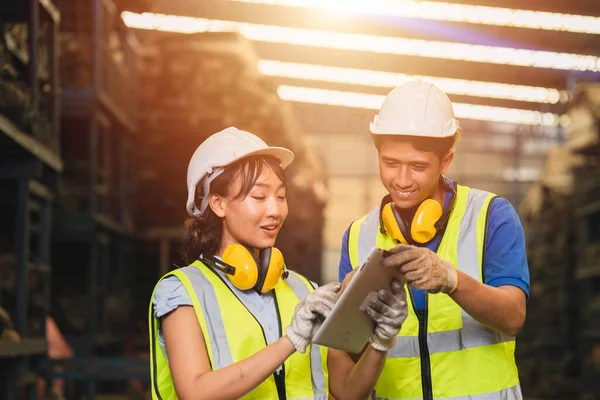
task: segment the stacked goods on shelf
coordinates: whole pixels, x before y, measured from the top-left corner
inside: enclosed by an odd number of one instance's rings
[[[137,92],[138,66],[137,43],[130,29],[125,26],[113,1],[109,0],[60,0],[58,3],[63,17],[60,29],[61,63],[61,80],[64,91],[62,99],[77,111],[84,106],[75,102],[98,100],[103,109],[120,122],[126,129],[135,130],[135,121],[137,117]]]
[[[23,62],[26,57],[21,54],[26,54],[26,37],[25,42],[21,36],[19,39],[17,33],[27,29],[27,24],[10,24],[0,21],[0,113],[14,123],[17,128],[25,132],[33,132],[34,112],[31,102],[31,97],[27,89],[27,80],[18,64]]]
[[[57,178],[63,167],[59,152],[58,109],[58,72],[54,66],[58,57],[56,41],[60,16],[52,2],[31,0],[20,2],[0,2],[0,220],[4,222],[0,227],[0,306],[2,310],[0,344],[0,390],[3,398],[12,399],[22,396],[35,396],[36,383],[44,378],[39,376],[41,364],[48,354],[46,324],[49,319],[50,273],[50,255],[52,206],[55,196]]]
[[[56,43],[58,24],[60,17],[52,2],[32,2],[23,2],[11,7],[8,3],[0,5],[0,64],[2,68],[0,72],[0,113],[13,122],[18,129],[34,137],[52,151],[56,152],[58,145],[58,92],[59,82],[55,64],[58,56]],[[33,4],[40,10],[34,13],[30,12]]]
[[[573,293],[577,301],[576,305],[579,313],[577,349],[580,363],[582,392],[581,399],[595,399],[600,391],[600,322],[600,254],[600,133],[599,129],[600,113],[600,84],[583,84],[578,86],[568,113],[571,120],[567,134],[567,146],[583,160],[573,169],[574,183],[573,201],[574,229],[576,235],[575,258],[575,289]]]
[[[138,47],[132,31],[123,24],[116,6],[111,0],[60,0],[59,5],[63,16],[60,30],[61,50],[60,69],[62,78],[63,92],[61,115],[62,119],[63,151],[67,167],[60,183],[60,213],[58,218],[61,231],[72,232],[84,225],[99,223],[110,230],[130,234],[134,228],[132,205],[133,195],[133,178],[135,157],[134,146],[136,141],[138,92]]]
[[[521,206],[521,217],[525,231],[531,283],[529,300],[527,306],[528,311],[526,323],[518,338],[516,355],[524,394],[532,398],[572,398],[577,393],[578,385],[575,341],[577,340],[575,302],[572,295],[574,288],[574,279],[572,247],[574,243],[572,204],[573,183],[569,170],[578,160],[566,148],[554,148],[549,151],[542,179],[529,191]]]
[[[131,267],[134,263],[135,235],[134,204],[135,144],[137,140],[138,66],[137,43],[132,31],[125,26],[113,0],[59,0],[58,4],[62,17],[60,27],[60,72],[62,79],[61,102],[61,148],[66,168],[60,178],[53,227],[53,284],[52,301],[57,323],[74,350],[75,358],[59,372],[68,380],[83,380],[87,382],[88,397],[93,397],[95,391],[104,389],[95,383],[115,374],[122,385],[131,375],[128,362],[123,357],[132,339],[131,299],[135,284]],[[117,357],[118,361],[113,368],[105,368],[103,356]]]
[[[531,290],[526,324],[518,339],[517,354],[525,396],[551,398],[595,399],[600,388],[600,326],[598,317],[600,312],[600,137],[598,132],[600,112],[600,84],[580,84],[567,111],[571,122],[567,130],[566,145],[549,153],[544,176],[529,192],[521,211],[525,226],[531,277]]]

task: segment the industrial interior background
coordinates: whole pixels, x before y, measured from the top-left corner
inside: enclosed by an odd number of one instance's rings
[[[290,147],[298,157],[289,171],[290,215],[277,242],[289,267],[320,283],[336,280],[342,233],[351,222],[378,204],[384,190],[378,178],[376,154],[368,136],[368,123],[391,88],[417,75],[434,82],[449,94],[465,132],[448,175],[456,181],[505,196],[519,210],[526,232],[532,285],[526,326],[517,339],[517,356],[523,390],[528,399],[600,399],[600,85],[600,2],[596,0],[450,0],[434,2],[397,1],[217,0],[1,0],[0,13],[0,399],[36,398],[99,399],[143,399],[148,397],[148,302],[156,279],[181,262],[179,252],[186,194],[185,171],[191,154],[206,136],[231,125],[256,133],[270,144]]]

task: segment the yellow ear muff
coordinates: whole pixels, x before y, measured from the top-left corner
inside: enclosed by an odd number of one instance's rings
[[[256,261],[252,256],[246,247],[240,244],[232,244],[227,247],[223,253],[222,257],[224,262],[235,267],[235,271],[234,275],[227,274],[227,276],[234,286],[241,290],[247,290],[251,289],[256,285],[258,278],[258,267]]]
[[[279,281],[283,273],[284,267],[284,259],[281,251],[274,247],[271,250],[271,255],[264,282],[261,289],[261,293],[266,293],[272,289]]]
[[[384,226],[388,234],[393,238],[397,240],[401,243],[407,244],[408,243],[401,231],[399,227],[392,208],[392,204],[388,202],[383,208],[381,215]]]
[[[414,241],[420,243],[427,243],[436,235],[437,231],[434,224],[439,220],[443,213],[443,209],[439,202],[432,199],[427,199],[422,202],[414,216],[411,226],[411,235]]]

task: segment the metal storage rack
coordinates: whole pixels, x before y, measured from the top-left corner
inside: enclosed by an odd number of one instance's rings
[[[517,358],[523,361],[520,369],[524,393],[539,398],[570,398],[582,400],[596,399],[600,388],[600,305],[600,108],[591,92],[598,93],[600,86],[596,84],[585,84],[577,87],[573,100],[569,105],[569,114],[572,120],[567,132],[564,156],[572,157],[570,172],[572,179],[572,193],[561,196],[548,190],[543,193],[540,215],[525,224],[528,228],[527,239],[532,287],[531,299],[528,304],[528,321],[517,343]],[[528,358],[536,362],[527,366]]]
[[[53,377],[68,380],[72,396],[85,392],[88,398],[94,398],[105,381],[120,381],[124,384],[131,378],[147,379],[148,361],[125,358],[130,321],[128,294],[133,282],[129,271],[135,252],[136,241],[133,208],[135,157],[134,147],[137,139],[138,63],[138,44],[134,35],[124,24],[114,2],[110,0],[59,0],[58,5],[63,17],[60,29],[61,54],[60,67],[62,85],[61,98],[62,152],[66,168],[59,182],[53,240],[54,286],[56,295],[52,298],[59,323],[68,342],[73,346],[75,358],[51,362]]]
[[[3,286],[0,295],[0,302],[14,322],[14,329],[20,339],[17,343],[6,339],[0,341],[0,395],[3,399],[34,398],[37,383],[43,379],[47,350],[45,327],[50,295],[50,257],[52,206],[55,196],[57,178],[63,167],[59,149],[59,80],[57,64],[57,36],[60,14],[51,0],[32,0],[28,1],[8,1],[0,4],[0,63],[4,66],[1,79],[3,93],[0,103],[0,201],[2,205],[2,221],[13,221],[1,225]],[[4,280],[10,275],[13,280]]]

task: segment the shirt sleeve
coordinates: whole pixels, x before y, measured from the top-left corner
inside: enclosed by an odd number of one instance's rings
[[[171,275],[160,281],[155,290],[152,300],[154,307],[154,316],[158,319],[173,311],[179,306],[192,306],[191,300],[185,288],[178,277]]]
[[[353,268],[352,267],[351,263],[348,249],[349,233],[350,227],[348,227],[343,236],[342,240],[342,244],[340,261],[338,270],[338,274],[339,282],[342,282],[347,274],[351,272]]]
[[[494,287],[509,285],[522,289],[528,298],[529,296],[530,280],[524,232],[518,214],[511,204],[506,199],[498,197],[492,201],[488,222],[488,226],[484,266],[484,283]]]

